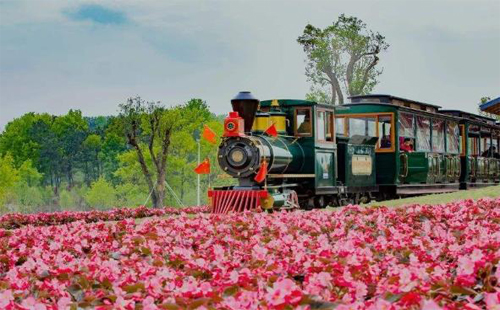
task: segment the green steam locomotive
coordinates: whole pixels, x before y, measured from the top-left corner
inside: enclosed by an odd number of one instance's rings
[[[350,97],[352,103],[335,106],[303,100],[272,100],[260,101],[248,92],[241,92],[231,100],[233,110],[225,120],[223,137],[218,154],[218,163],[224,171],[238,180],[238,185],[216,188],[207,192],[214,213],[238,212],[257,209],[307,209],[365,203],[373,199],[382,200],[405,196],[458,191],[472,187],[495,185],[500,182],[500,160],[499,156],[500,126],[492,119],[461,111],[441,110],[439,106],[387,95],[367,95]],[[277,137],[265,133],[272,125],[276,131]],[[256,175],[262,175],[262,168],[266,174],[263,180],[256,180]]]

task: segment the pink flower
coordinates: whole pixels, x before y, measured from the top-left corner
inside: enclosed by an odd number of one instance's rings
[[[500,292],[496,292],[494,293],[485,293],[485,303],[487,307],[488,310],[500,310]]]
[[[155,301],[153,297],[151,296],[149,296],[145,298],[142,303],[143,307],[143,310],[157,310],[158,308],[155,303]]]
[[[474,262],[474,263],[479,261],[483,258],[483,254],[481,250],[476,248],[477,249],[474,249],[470,257],[471,257],[472,262]]]
[[[286,303],[290,304],[294,304],[300,301],[302,297],[300,293],[300,290],[295,283],[295,282],[287,278],[280,281],[278,281],[273,284],[273,288],[269,290],[266,296],[266,300],[270,305],[274,306],[278,306]]]
[[[457,275],[469,275],[473,273],[474,271],[474,263],[472,260],[465,256],[463,256],[458,259],[458,262]]]
[[[5,291],[0,291],[0,308],[6,308],[14,299],[14,297],[11,290],[3,290]]]
[[[424,300],[422,306],[421,310],[442,310],[442,308],[436,304],[434,300],[430,299],[431,300]]]

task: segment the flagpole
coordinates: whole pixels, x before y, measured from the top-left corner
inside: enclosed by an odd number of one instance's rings
[[[198,174],[197,177],[197,206],[200,206],[200,174]],[[197,140],[198,148],[198,153],[197,164],[200,165],[200,139]]]

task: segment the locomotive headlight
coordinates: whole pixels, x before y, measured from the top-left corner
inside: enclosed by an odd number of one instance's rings
[[[244,156],[243,152],[239,149],[235,149],[237,150],[233,150],[233,152],[231,152],[231,157],[234,162],[238,163],[243,161]]]
[[[234,167],[240,167],[244,165],[247,161],[248,156],[246,150],[240,147],[234,147],[229,153],[229,163]]]

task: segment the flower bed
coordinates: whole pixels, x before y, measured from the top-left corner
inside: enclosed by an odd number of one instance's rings
[[[474,202],[470,200],[438,206],[413,206],[395,209],[381,207],[365,208],[350,206],[335,212],[326,211],[259,213],[220,215],[205,214],[147,219],[141,223],[128,220],[112,223],[87,223],[80,221],[64,225],[39,227],[28,226],[12,231],[0,230],[0,309],[51,309],[73,307],[104,309],[207,309],[214,308],[237,309],[285,309],[292,308],[337,309],[497,309],[500,298],[500,200],[485,199]]]
[[[179,214],[183,213],[192,214],[209,211],[208,206],[181,208],[168,208],[154,209],[141,206],[136,208],[119,208],[106,211],[86,211],[76,212],[72,211],[45,213],[26,214],[16,213],[7,214],[0,216],[0,228],[7,229],[13,229],[28,225],[41,226],[65,224],[77,221],[84,221],[88,223],[103,221],[117,221],[129,218],[141,218],[155,216],[162,216],[170,214]]]

